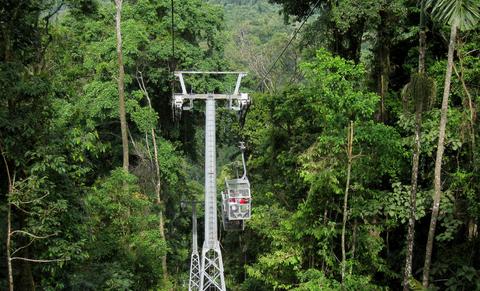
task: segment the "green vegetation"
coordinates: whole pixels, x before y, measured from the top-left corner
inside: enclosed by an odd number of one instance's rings
[[[319,0],[174,0],[173,33],[171,0],[4,0],[0,7],[0,290],[187,290],[191,229],[190,212],[181,208],[181,200],[203,200],[203,126],[202,105],[174,120],[170,103],[174,70],[247,70],[244,88],[254,99],[242,127],[234,114],[220,108],[217,118],[218,189],[222,189],[224,178],[234,174],[237,141],[246,141],[248,175],[252,186],[253,214],[244,232],[220,232],[228,290],[470,290],[480,290],[480,178],[478,105],[480,101],[480,5],[478,0],[387,1]],[[231,91],[233,80],[190,78],[193,92]],[[119,111],[119,87],[124,89],[126,125],[122,132]],[[121,7],[121,64],[117,52],[116,9]],[[203,210],[199,210],[199,231],[203,230]]]

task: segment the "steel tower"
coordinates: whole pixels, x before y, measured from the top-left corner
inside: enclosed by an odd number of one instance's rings
[[[182,110],[188,110],[192,108],[194,100],[203,100],[206,102],[205,121],[205,226],[205,234],[201,257],[200,286],[199,290],[204,291],[217,290],[226,291],[224,276],[223,262],[218,238],[217,223],[216,160],[216,138],[215,133],[216,126],[215,122],[216,100],[226,100],[229,108],[238,111],[246,107],[249,102],[249,98],[247,94],[239,93],[240,84],[242,79],[247,74],[242,72],[210,72],[182,71],[174,73],[179,80],[182,91],[182,93],[175,93],[173,97],[173,105],[176,113],[180,114]],[[188,94],[186,88],[183,76],[186,74],[215,74],[219,75],[230,74],[234,74],[238,75],[236,85],[233,94]],[[188,105],[184,107],[184,102],[188,100]]]
[[[190,266],[189,283],[189,291],[196,291],[200,290],[201,272],[200,257],[198,251],[197,226],[196,205],[197,201],[191,201],[192,205],[192,249]]]

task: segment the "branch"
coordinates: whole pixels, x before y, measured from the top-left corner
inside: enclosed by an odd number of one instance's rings
[[[43,196],[29,201],[17,201],[14,203],[25,204],[29,204],[35,202],[36,202],[43,199],[44,198],[50,194],[48,193]],[[18,207],[16,204],[14,205]]]
[[[152,108],[151,100],[150,98],[144,81],[142,72],[137,69],[137,77],[136,75],[137,82],[141,90],[145,96],[148,102],[150,108]]]
[[[51,259],[47,260],[43,259],[32,259],[21,257],[13,257],[9,259],[12,260],[20,260],[32,262],[39,263],[47,263],[54,262],[67,261],[71,259]]]
[[[26,231],[20,230],[15,230],[10,233],[10,235],[13,235],[17,233],[19,234],[23,234],[31,237],[37,239],[44,239],[53,236],[57,234],[52,234],[44,236],[38,236],[34,234],[30,233]]]
[[[34,239],[30,239],[32,240],[27,244],[12,251],[10,256],[14,256],[13,255],[21,250],[26,248],[30,246],[35,240],[35,238],[32,238]]]
[[[145,133],[145,142],[147,151],[149,158],[150,163],[153,163],[153,158],[151,154],[148,138],[148,133]]]
[[[478,49],[474,49],[472,50],[471,50],[467,52],[466,51],[466,55],[468,55],[474,52],[478,51]]]
[[[138,153],[138,149],[136,144],[134,140],[132,135],[131,134],[130,130],[128,130],[128,134],[134,148]]]
[[[460,75],[457,69],[455,64],[454,63],[453,68],[455,73],[460,80],[461,81],[462,87],[465,93],[469,99],[470,100],[472,100],[472,97],[467,87],[464,79],[463,76]]]
[[[9,203],[13,205],[16,207],[16,208],[27,214],[32,215],[33,215],[33,213],[26,210],[21,207],[15,203],[13,202]]]
[[[44,61],[44,56],[48,47],[53,40],[53,36],[49,33],[50,18],[59,12],[64,5],[64,1],[60,1],[62,2],[52,11],[43,18],[45,21],[45,32],[48,37],[47,41],[42,49],[40,50],[39,55],[39,61]],[[42,69],[44,68],[45,64],[44,62],[42,65]]]
[[[143,94],[146,98],[150,109],[152,109],[151,99],[150,99],[144,80],[143,75],[141,71],[137,69],[136,78],[138,85],[140,88]],[[148,133],[145,133],[145,139],[147,151],[149,158],[150,162],[153,163],[153,159],[150,150],[148,138]],[[152,140],[155,145],[155,140],[154,142],[155,137],[154,132],[152,127]]]
[[[361,151],[360,153],[352,156],[352,160],[366,155],[362,154],[362,152]]]

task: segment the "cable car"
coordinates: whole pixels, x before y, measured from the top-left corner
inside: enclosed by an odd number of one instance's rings
[[[242,160],[244,171],[243,176],[237,179],[225,180],[225,189],[222,193],[222,211],[224,230],[244,230],[244,221],[251,218],[251,197],[250,184],[246,174],[246,168],[244,156],[244,146],[241,142],[240,148],[242,152]]]
[[[228,108],[235,111],[239,111],[246,110],[249,104],[250,104],[250,100],[247,93],[240,93],[240,97],[235,99],[229,98],[228,103]]]

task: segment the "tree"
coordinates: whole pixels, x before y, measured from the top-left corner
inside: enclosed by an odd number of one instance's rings
[[[342,261],[341,271],[342,285],[344,288],[345,281],[346,263],[346,251],[345,240],[346,226],[348,218],[348,196],[350,187],[351,171],[353,160],[355,157],[353,154],[354,130],[354,124],[352,120],[348,128],[347,141],[346,153],[347,151],[347,173],[345,190],[344,194],[343,211],[343,215],[341,237]]]
[[[8,275],[8,288],[13,290],[14,284],[17,289],[31,290],[36,282],[34,269],[55,268],[59,264],[50,264],[46,267],[32,264],[45,259],[40,258],[54,257],[65,250],[61,245],[68,240],[63,234],[56,236],[48,236],[62,229],[64,234],[69,232],[71,225],[57,224],[59,220],[66,217],[65,212],[57,212],[58,217],[41,216],[59,202],[64,208],[66,202],[54,194],[38,199],[44,195],[25,197],[26,191],[19,191],[19,185],[34,184],[30,181],[48,180],[57,174],[51,167],[53,163],[45,163],[42,173],[33,174],[39,160],[51,158],[56,160],[58,166],[64,157],[62,151],[44,151],[48,142],[52,149],[59,144],[66,145],[65,139],[58,144],[58,137],[53,120],[54,97],[58,92],[52,81],[48,66],[49,52],[53,39],[52,19],[58,16],[59,11],[72,1],[2,1],[0,5],[0,32],[0,88],[0,139],[2,156],[5,166],[0,173],[0,212],[5,214],[5,236],[1,236],[5,246],[0,249],[6,253],[8,270],[0,273]],[[63,178],[58,181],[58,189],[69,183],[69,169],[63,168]],[[42,191],[50,191],[49,182],[42,185]],[[76,244],[70,240],[72,248]],[[73,187],[70,193],[76,193]]]
[[[400,149],[399,136],[392,127],[372,121],[379,96],[368,91],[365,81],[365,68],[321,49],[313,60],[304,62],[301,67],[305,74],[305,82],[272,96],[259,96],[246,123],[247,136],[251,136],[252,148],[256,149],[251,160],[253,175],[252,185],[259,185],[255,192],[256,205],[250,226],[255,236],[260,236],[266,243],[249,247],[260,248],[259,257],[246,268],[250,278],[268,286],[252,290],[289,289],[299,285],[308,290],[307,286],[341,288],[342,271],[344,276],[343,286],[347,289],[371,290],[379,286],[367,276],[376,272],[387,272],[385,262],[379,254],[384,245],[378,233],[379,210],[381,203],[377,198],[387,194],[377,187],[384,178],[394,174],[398,168],[398,157]],[[349,157],[344,153],[349,143],[345,137],[346,131],[360,154],[355,156],[355,166],[349,170]],[[355,121],[355,142],[351,137],[351,121]]]
[[[278,14],[277,7],[270,4],[265,0],[261,0],[252,5],[252,1],[248,1],[243,4],[230,4],[225,7],[225,24],[233,29],[231,32],[227,30],[229,40],[225,48],[225,57],[231,60],[232,66],[247,69],[250,76],[255,76],[255,81],[260,82],[259,87],[268,92],[272,92],[277,90],[283,86],[291,83],[298,73],[298,61],[300,57],[298,44],[298,40],[291,43],[280,59],[273,68],[273,63],[284,48],[286,44],[292,37],[295,26],[291,25],[285,25],[282,16]]]
[[[276,3],[281,5],[286,22],[290,20],[288,16],[294,16],[296,20],[303,20],[309,17],[314,10],[320,11],[317,21],[322,23],[322,30],[328,31],[329,37],[324,41],[333,52],[347,59],[358,61],[360,56],[360,52],[361,38],[365,28],[366,17],[365,12],[372,10],[373,5],[368,4],[368,8],[361,2],[348,0],[335,2],[323,0],[268,0],[271,2]],[[355,5],[355,9],[344,9]],[[318,37],[318,30],[315,36]],[[314,50],[318,49],[315,46]],[[352,18],[351,12],[354,16]]]
[[[162,270],[162,263],[158,258],[163,256],[167,250],[166,241],[162,239],[157,223],[157,219],[151,199],[140,191],[137,177],[125,172],[122,168],[117,168],[107,177],[99,179],[94,187],[90,188],[90,192],[85,199],[85,207],[90,219],[86,227],[89,231],[84,233],[88,242],[86,248],[90,256],[83,267],[88,267],[77,275],[77,289],[103,289],[113,290],[124,289],[145,290],[163,287],[159,274]]]
[[[404,98],[411,98],[414,104],[415,124],[415,133],[412,164],[410,200],[410,214],[408,222],[407,239],[407,252],[405,262],[403,282],[403,291],[409,291],[409,281],[412,276],[412,265],[415,231],[416,209],[417,200],[418,176],[421,147],[421,137],[422,117],[423,111],[428,109],[433,102],[431,101],[435,96],[435,82],[425,74],[426,33],[425,20],[425,4],[426,0],[421,0],[420,8],[419,41],[418,73],[413,75],[410,82],[404,89]],[[404,107],[408,110],[408,104]]]
[[[440,201],[442,189],[441,180],[442,163],[444,151],[444,145],[450,90],[452,72],[454,60],[453,60],[458,29],[463,30],[473,29],[480,18],[480,8],[477,0],[437,0],[432,9],[432,13],[436,19],[445,24],[450,25],[450,37],[448,47],[448,52],[447,67],[445,73],[444,91],[443,92],[437,149],[435,162],[434,181],[434,191],[432,211],[425,254],[425,258],[422,281],[423,286],[427,288],[429,284],[429,278],[433,245],[440,206]]]
[[[171,0],[121,0],[120,36],[115,32],[117,3],[111,0],[2,0],[0,10],[0,290],[134,290],[182,290],[188,273],[190,217],[179,211],[181,200],[202,198],[203,117],[187,112],[178,124],[172,120],[171,103],[172,70],[249,70],[245,84],[254,99],[243,128],[237,123],[235,113],[218,115],[219,181],[235,174],[233,145],[240,136],[248,145],[248,166],[254,204],[244,232],[220,232],[227,284],[239,290],[340,290],[370,290],[407,288],[423,265],[423,249],[416,244],[427,240],[430,219],[435,155],[441,109],[430,111],[432,82],[443,85],[448,51],[437,25],[423,17],[418,25],[420,1],[336,0],[201,0],[175,1],[172,30]],[[430,271],[431,288],[451,290],[476,290],[480,288],[480,257],[478,223],[480,218],[479,127],[477,111],[480,100],[480,33],[478,27],[456,38],[452,76],[442,162],[442,189]],[[234,89],[235,76],[224,79],[190,76],[187,90],[214,92]],[[120,118],[118,35],[121,39],[124,102],[129,151],[128,173],[122,169],[124,154]],[[315,6],[315,10],[265,81],[272,90],[256,93],[256,86],[296,28]],[[353,161],[345,154],[352,120],[354,124]],[[278,12],[283,6],[287,23]]]
[[[50,224],[53,217],[57,216],[66,209],[66,204],[64,200],[53,203],[47,203],[45,198],[49,195],[48,191],[44,190],[44,180],[34,176],[22,181],[12,182],[11,190],[8,194],[7,217],[7,257],[9,284],[9,290],[14,291],[12,261],[21,261],[35,263],[45,263],[60,262],[69,260],[69,257],[59,258],[51,258],[43,259],[22,255],[26,249],[40,240],[47,240],[57,234]],[[14,207],[28,215],[27,220],[31,222],[27,227],[20,229],[13,229],[12,224],[12,210]],[[24,239],[17,239],[20,243],[15,243],[14,237],[20,237]],[[38,221],[34,227],[32,221]],[[4,158],[5,166],[7,167],[6,161]]]
[[[415,233],[415,222],[417,214],[416,210],[418,186],[419,164],[421,151],[421,139],[422,117],[423,112],[429,108],[435,95],[435,84],[433,79],[426,76],[425,72],[420,72],[411,76],[411,80],[405,89],[404,95],[409,96],[406,98],[412,98],[414,104],[415,126],[411,176],[410,203],[410,212],[408,221],[407,240],[407,252],[405,261],[405,265],[403,281],[403,286],[404,290],[409,290],[409,281],[412,275],[412,263]]]
[[[123,169],[128,172],[129,168],[129,148],[128,144],[127,123],[126,119],[125,98],[125,74],[123,62],[122,42],[121,25],[121,18],[122,4],[123,0],[115,0],[116,16],[115,15],[116,29],[117,48],[118,70],[118,79],[117,79],[119,99],[119,114],[121,126],[122,147],[123,151]]]
[[[150,130],[151,142],[152,140],[154,154],[153,157],[149,154],[150,159],[149,163],[154,164],[155,172],[155,177],[154,181],[155,187],[155,194],[156,202],[159,212],[159,230],[162,240],[166,241],[165,232],[164,216],[162,208],[163,207],[163,203],[161,195],[161,177],[159,160],[158,153],[157,138],[155,132],[155,128],[151,126]],[[141,72],[138,71],[137,82],[143,94],[146,98],[148,103],[148,107],[153,110],[151,101]],[[166,284],[168,281],[167,256],[165,251],[165,254],[161,256],[163,273],[164,284]],[[148,133],[144,133],[146,134],[146,142],[148,147]]]

